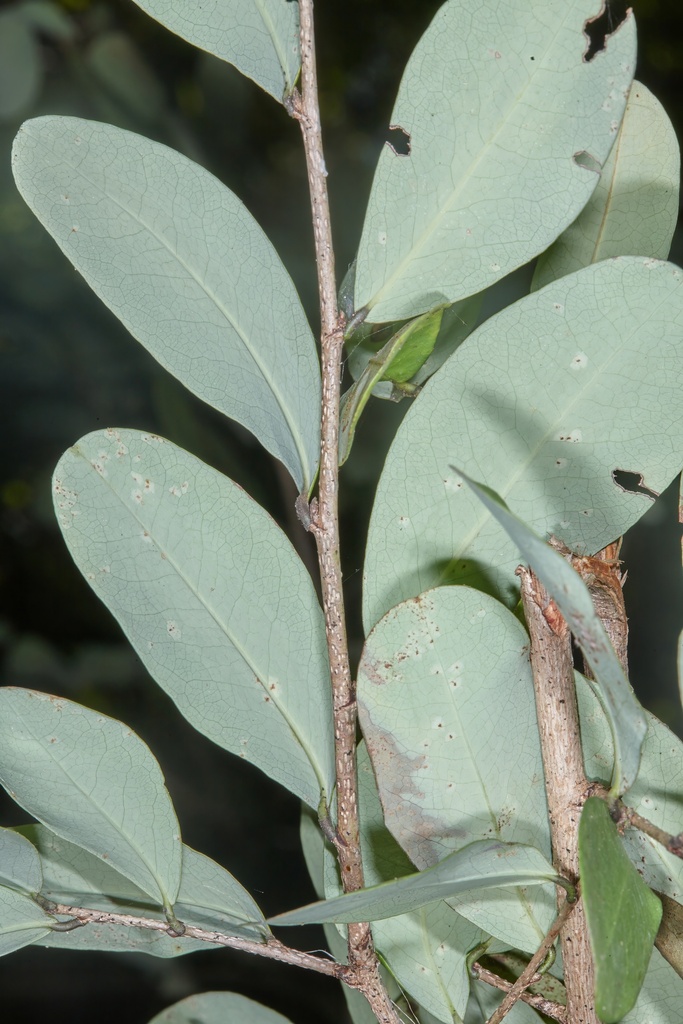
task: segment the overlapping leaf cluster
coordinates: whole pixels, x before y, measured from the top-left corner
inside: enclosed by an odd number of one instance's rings
[[[678,204],[678,151],[667,116],[643,86],[633,82],[636,28],[630,15],[592,60],[586,60],[584,26],[596,12],[593,0],[517,0],[501,3],[445,2],[408,62],[391,119],[410,139],[407,155],[384,148],[377,167],[354,271],[344,290],[354,382],[342,408],[340,462],[345,460],[370,397],[417,396],[392,445],[376,491],[364,570],[365,643],[358,673],[362,842],[368,889],[341,897],[335,862],[310,814],[334,804],[333,722],[323,616],[309,575],[283,532],[241,488],[163,438],[126,428],[99,431],[81,439],[59,460],[53,487],[58,520],[78,568],[120,623],[142,661],[194,727],[290,789],[307,807],[301,836],[322,903],[280,916],[277,925],[326,922],[332,951],[339,952],[337,924],[370,919],[383,960],[427,1020],[482,1022],[490,1012],[490,994],[469,976],[473,952],[535,951],[554,916],[555,882],[526,632],[515,615],[515,567],[521,554],[551,592],[590,663],[596,681],[577,680],[587,771],[674,833],[682,828],[670,803],[652,801],[681,783],[682,745],[637,704],[579,577],[543,539],[554,533],[573,549],[592,554],[625,532],[648,508],[649,496],[617,489],[614,471],[634,471],[657,493],[680,471],[683,446],[683,273],[666,261]],[[79,271],[140,342],[194,393],[244,426],[289,470],[303,498],[311,496],[317,474],[321,380],[314,340],[293,284],[271,244],[238,199],[208,172],[168,148],[116,128],[72,118],[47,116],[26,123],[14,143],[13,173],[25,199]],[[0,693],[0,780],[40,824],[0,834],[0,952],[33,942],[77,948],[126,948],[171,957],[202,944],[178,934],[110,923],[63,932],[64,906],[78,906],[267,940],[270,926],[239,882],[213,862],[184,846],[159,767],[143,743],[119,723],[56,697],[8,688]],[[627,931],[632,940],[620,962],[598,948],[598,1004],[605,1020],[674,1022],[669,1012],[680,979],[652,946],[658,920],[649,886],[681,903],[683,866],[646,837],[619,839],[593,804],[581,831],[590,934],[601,948]],[[226,0],[194,12],[178,0],[137,0],[146,11],[189,41],[233,63],[279,101],[291,94],[298,76],[297,5],[283,0]],[[473,330],[483,289],[538,256],[533,293]],[[271,1011],[216,992],[154,1020],[276,1020]],[[613,918],[596,897],[615,865],[619,884],[644,917]],[[508,1018],[521,1024],[541,1018],[519,1003]],[[641,149],[643,122],[657,143]],[[394,325],[376,344],[372,325]],[[356,1022],[368,1011],[351,1001]]]

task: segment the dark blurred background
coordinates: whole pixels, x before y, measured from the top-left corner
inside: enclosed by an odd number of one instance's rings
[[[147,675],[69,559],[52,514],[49,484],[53,466],[65,448],[91,429],[129,425],[165,435],[237,480],[290,531],[292,495],[274,464],[249,435],[206,408],[156,365],[91,293],[21,200],[12,181],[9,156],[12,139],[24,118],[51,112],[108,121],[173,146],[210,169],[237,193],[272,238],[316,326],[318,318],[305,171],[297,127],[278,104],[227,65],[190,47],[143,14],[131,0],[47,0],[28,4],[6,1],[0,5],[0,630],[4,683],[35,687],[74,699],[126,721],[146,740],[162,764],[188,844],[216,858],[245,884],[268,914],[314,898],[299,851],[297,803],[256,771],[196,734]],[[205,989],[232,989],[276,1008],[296,1022],[343,1019],[343,1000],[336,984],[286,967],[231,952],[209,952],[167,961],[123,954],[77,954],[29,947],[0,962],[0,992],[8,1021],[48,1017],[52,1024],[93,1019],[142,1024],[170,1002]],[[354,257],[366,199],[403,66],[441,0],[319,0],[316,10],[321,98],[339,277]],[[642,702],[680,733],[682,724],[676,673],[676,641],[683,622],[677,482],[627,536],[622,552],[629,575],[625,592],[632,628],[631,675]],[[343,473],[344,559],[355,656],[360,644],[360,565],[374,486],[389,442],[407,404],[375,403],[360,424],[359,441]],[[683,7],[675,0],[634,0],[640,40],[638,76],[662,101],[680,137],[683,130]],[[520,274],[500,286],[501,303],[521,295],[529,275]],[[13,825],[27,819],[6,801],[0,804],[0,824]],[[317,948],[323,936],[314,929],[300,936],[302,948]],[[683,264],[683,236],[674,239],[672,260]],[[626,5],[614,4],[616,20]]]

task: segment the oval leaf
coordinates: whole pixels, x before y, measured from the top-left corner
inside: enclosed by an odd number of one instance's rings
[[[369,307],[369,319],[378,322],[411,317],[434,306],[459,300],[492,284],[545,249],[582,209],[597,184],[596,171],[582,165],[585,153],[599,170],[608,156],[618,129],[635,66],[635,26],[631,16],[607,42],[606,49],[586,62],[585,22],[596,14],[595,0],[513,0],[484,12],[479,0],[454,0],[443,5],[413,53],[402,80],[391,121],[409,137],[409,154],[401,155],[385,145],[376,170],[357,260],[355,308]]]
[[[299,18],[298,3],[287,0],[212,0],[196,9],[187,5],[186,0],[135,0],[138,6],[171,31],[196,46],[230,63],[279,101],[291,92],[298,76],[300,66],[299,45]]]
[[[10,888],[21,890],[29,894],[40,893],[43,881],[41,863],[39,854],[30,841],[11,830],[2,828],[0,832],[0,885]]]
[[[86,579],[115,616],[147,669],[195,727],[221,746],[248,760],[317,809],[323,791],[330,796],[334,778],[331,696],[323,617],[311,579],[289,541],[268,515],[235,483],[162,438],[128,430],[111,430],[89,434],[63,456],[55,472],[53,487],[57,515],[73,558]]]
[[[680,182],[680,155],[674,128],[659,101],[640,82],[634,82],[617,139],[604,166],[596,189],[579,216],[539,259],[533,278],[533,288],[539,288],[558,278],[599,260],[622,255],[637,255],[667,259],[678,217]]]
[[[318,461],[320,374],[314,339],[292,282],[269,240],[239,200],[213,176],[181,154],[148,139],[114,127],[75,118],[45,117],[26,122],[15,139],[12,158],[15,180],[23,198],[95,292],[155,358],[197,396],[251,430],[263,445],[286,465],[300,490],[309,491]]]
[[[586,584],[563,556],[538,537],[510,511],[497,494],[461,474],[463,479],[514,541],[522,555],[554,600],[578,642],[597,682],[609,719],[616,750],[612,787],[614,793],[619,796],[631,787],[638,773],[642,744],[647,731],[647,722],[644,711],[637,700],[594,607]]]
[[[519,621],[499,602],[469,587],[438,588],[397,606],[380,621],[366,641],[358,671],[359,718],[376,776],[387,826],[418,868],[430,867],[448,852],[474,840],[496,840],[536,846],[545,841],[545,854],[550,854],[550,839],[527,635]],[[496,893],[484,899],[458,898],[452,906],[481,928],[516,947],[534,951],[555,916],[552,893]]]
[[[661,904],[640,876],[626,854],[606,803],[597,797],[590,797],[583,807],[579,829],[579,857],[581,889],[595,967],[595,1009],[603,1024],[617,1024],[634,1006],[646,975],[662,913]]]
[[[47,914],[28,896],[9,888],[0,885],[0,956],[5,955],[41,939],[50,933],[50,926],[57,920]]]
[[[158,764],[145,744],[124,724],[72,702],[35,691],[7,687],[0,690],[0,780],[17,803],[59,835],[102,858],[169,910],[176,898],[180,882],[181,848],[178,822]]]
[[[650,507],[653,492],[660,493],[681,469],[683,445],[683,273],[671,264],[625,256],[593,265],[537,291],[489,320],[459,347],[413,402],[390,449],[378,487],[370,525],[365,566],[364,617],[367,631],[391,606],[436,584],[467,582],[516,603],[518,590],[514,575],[518,550],[471,492],[460,486],[448,466],[456,464],[473,479],[485,479],[542,536],[557,535],[574,551],[591,555],[621,535]],[[643,488],[626,492],[612,478],[617,469],[643,476]]]
[[[269,923],[279,925],[297,925],[328,922],[353,922],[384,919],[397,916],[426,905],[474,889],[535,885],[558,882],[558,876],[546,858],[532,847],[487,840],[473,843],[446,857],[432,868],[392,881],[346,894],[271,918]]]
[[[154,1017],[148,1024],[290,1024],[287,1018],[257,1002],[237,994],[226,992],[205,992],[185,998]]]

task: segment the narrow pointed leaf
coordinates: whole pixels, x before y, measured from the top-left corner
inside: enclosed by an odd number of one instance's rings
[[[92,587],[113,613],[148,670],[194,726],[224,748],[242,756],[317,809],[322,789],[330,795],[334,777],[331,703],[323,616],[309,574],[280,528],[239,486],[161,437],[128,430],[109,430],[88,435],[61,458],[53,483],[57,515],[73,559]]]
[[[300,490],[310,489],[318,460],[320,374],[314,340],[293,284],[271,243],[240,201],[212,175],[187,158],[162,145],[118,128],[75,118],[49,116],[26,122],[15,139],[12,161],[16,183],[26,202],[95,292],[155,358],[197,396],[248,428],[288,468]]]
[[[280,102],[292,91],[298,75],[300,64],[298,30],[298,3],[287,0],[213,0],[200,6],[188,5],[185,0],[135,0],[139,7],[170,30],[194,45],[232,64]]]
[[[271,1009],[241,995],[228,992],[205,992],[190,996],[174,1004],[155,1016],[148,1024],[289,1024],[288,1019]]]
[[[638,773],[642,743],[647,731],[647,722],[644,711],[637,700],[595,610],[587,586],[567,560],[513,515],[496,493],[461,474],[467,484],[514,541],[522,556],[526,560],[556,603],[578,642],[599,686],[609,718],[616,750],[612,789],[619,796],[631,787]]]
[[[555,883],[558,877],[546,858],[534,848],[489,840],[473,843],[450,855],[433,867],[397,880],[347,894],[271,918],[270,923],[278,925],[297,925],[326,922],[350,922],[390,918],[472,889]]]
[[[41,892],[43,878],[40,857],[34,846],[24,837],[11,830],[2,828],[0,832],[0,885],[10,888],[21,890],[29,894]]]
[[[364,573],[364,619],[367,632],[391,606],[441,583],[464,582],[493,593],[514,606],[519,589],[514,575],[519,553],[482,504],[465,488],[458,487],[449,466],[458,465],[473,479],[485,479],[541,536],[558,535],[572,550],[591,555],[621,535],[652,505],[652,492],[660,493],[681,469],[683,446],[683,273],[672,264],[625,256],[593,265],[535,292],[487,321],[463,343],[414,400],[393,441],[378,487],[370,524]],[[612,476],[619,469],[642,476],[643,488],[626,492]]]
[[[57,920],[47,914],[28,896],[0,884],[0,956],[5,955],[41,939],[50,932],[50,925]]]
[[[491,839],[540,847],[550,856],[550,842],[542,764],[526,632],[516,617],[495,599],[467,587],[445,587],[429,591],[392,609],[368,636],[359,665],[358,690],[359,717],[377,781],[387,827],[418,868],[431,867],[447,853],[475,840]],[[456,897],[451,903],[461,915],[511,946],[534,952],[555,915],[552,892],[507,890]]]
[[[645,977],[662,913],[661,903],[642,879],[625,852],[606,803],[597,797],[589,797],[583,808],[579,830],[579,855],[581,890],[595,967],[595,1006],[597,1014],[604,1024],[617,1024],[634,1006]]]
[[[599,182],[589,201],[576,219],[538,261],[532,287],[539,288],[558,278],[599,260],[622,255],[636,255],[667,259],[678,217],[680,182],[680,155],[674,128],[660,103],[641,82],[633,81],[625,114],[615,143],[602,171]]]
[[[7,687],[0,689],[0,780],[17,803],[57,834],[105,860],[166,908],[171,908],[177,896],[181,870],[181,845],[178,822],[158,764],[145,744],[124,724],[67,700],[36,691]]]
[[[545,249],[582,209],[597,184],[596,171],[582,165],[583,153],[599,168],[607,158],[618,129],[635,66],[635,28],[631,16],[608,41],[605,50],[586,62],[585,22],[596,14],[595,0],[515,0],[483,11],[479,0],[453,0],[441,7],[407,63],[391,121],[408,135],[410,152],[404,156],[385,145],[376,170],[357,260],[355,308],[369,307],[369,319],[378,322],[409,317],[484,289]]]

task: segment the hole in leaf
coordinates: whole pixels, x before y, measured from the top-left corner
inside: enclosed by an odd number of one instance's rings
[[[386,142],[395,154],[402,156],[409,156],[411,151],[411,135],[398,125],[390,125]]]
[[[647,487],[644,483],[642,474],[616,469],[612,471],[612,479],[618,488],[627,493],[638,494],[642,494],[647,496],[654,500],[659,497],[659,493]]]
[[[583,58],[585,62],[590,62],[599,53],[605,49],[610,36],[615,33],[626,19],[629,8],[629,0],[605,0],[601,11],[594,17],[587,20],[584,26],[584,32],[589,42]]]
[[[579,166],[599,174],[601,174],[602,166],[596,158],[591,154],[584,150],[574,153],[573,158],[574,162]]]

